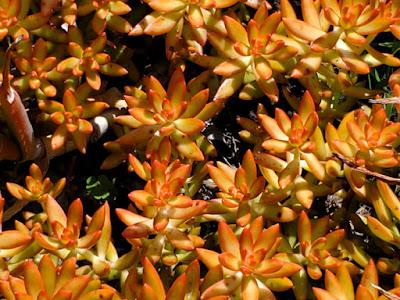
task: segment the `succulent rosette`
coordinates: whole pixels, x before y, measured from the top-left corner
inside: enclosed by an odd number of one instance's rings
[[[255,153],[255,158],[262,173],[269,183],[262,196],[262,201],[268,205],[276,205],[282,201],[287,201],[289,221],[293,220],[293,210],[298,210],[296,202],[306,209],[310,208],[315,196],[327,195],[336,191],[340,188],[340,182],[335,182],[334,178],[340,175],[341,165],[331,158],[326,146],[322,132],[318,125],[319,119],[314,100],[310,93],[306,91],[297,107],[298,113],[294,112],[291,118],[280,108],[275,108],[275,119],[262,112],[257,115],[261,126],[269,136],[262,142],[261,147],[266,151]],[[303,170],[309,172],[308,176],[303,176]]]
[[[259,300],[291,299],[400,300],[400,199],[399,195],[400,145],[400,0],[279,0],[270,5],[267,0],[0,0],[0,163],[0,298],[7,300]],[[394,274],[394,283],[386,278]]]
[[[83,208],[81,200],[78,198],[72,202],[66,214],[54,198],[48,196],[44,206],[50,227],[48,232],[35,232],[34,237],[37,242],[44,248],[48,250],[54,251],[66,249],[68,252],[78,248],[89,249],[94,246],[101,235],[101,231],[103,227],[105,212],[104,214],[105,207],[103,206],[97,210],[90,222],[85,234],[82,237],[80,231],[83,220]],[[62,256],[60,251],[59,255]]]
[[[327,0],[321,1],[321,6],[315,6],[313,1],[303,0],[301,3],[304,20],[297,19],[294,9],[288,0],[282,0],[283,23],[288,34],[297,40],[309,45],[311,51],[307,51],[291,75],[296,78],[307,76],[314,72],[317,72],[322,62],[328,62],[344,70],[349,70],[358,74],[366,74],[370,73],[370,68],[383,64],[391,66],[399,66],[400,60],[388,53],[382,53],[372,47],[370,43],[377,34],[388,30],[391,25],[397,20],[399,13],[395,1],[382,1],[380,5],[374,1],[347,1]]]
[[[65,74],[69,74],[78,77],[85,76],[87,82],[94,90],[99,90],[101,85],[101,79],[99,73],[109,76],[122,76],[127,74],[127,70],[121,66],[112,62],[110,55],[104,52],[104,47],[106,46],[107,38],[105,33],[103,33],[96,38],[88,45],[84,45],[82,34],[77,27],[70,26],[68,30],[69,38],[68,51],[69,57],[61,61],[57,66],[57,71]]]
[[[299,216],[297,224],[298,248],[293,251],[290,250],[286,253],[282,252],[277,254],[277,258],[305,265],[306,272],[311,279],[316,280],[322,278],[322,270],[328,270],[335,273],[341,266],[345,266],[352,275],[356,275],[359,271],[358,267],[349,261],[344,256],[344,250],[339,246],[344,238],[346,232],[342,229],[333,230],[329,232],[329,217],[326,216],[315,220],[310,220],[304,210]],[[299,286],[307,285],[307,279],[303,275],[302,279],[297,277],[296,282]]]
[[[201,299],[213,299],[218,296],[233,297],[238,297],[244,299],[275,299],[273,291],[283,291],[292,288],[293,284],[288,277],[298,272],[302,268],[295,263],[282,261],[278,259],[274,256],[281,241],[279,224],[272,225],[266,229],[263,228],[263,221],[262,217],[258,217],[251,223],[249,227],[243,229],[238,239],[229,225],[222,221],[219,224],[218,231],[221,253],[202,248],[196,249],[199,259],[206,265],[209,270],[209,275],[206,275],[202,288]]]
[[[191,49],[202,54],[207,38],[207,31],[211,29],[218,31],[222,34],[227,33],[223,23],[220,17],[221,13],[220,9],[229,7],[239,2],[238,0],[197,0],[193,1],[179,0],[144,0],[154,11],[143,18],[132,30],[129,34],[134,35],[148,34],[149,35],[158,35],[167,34],[166,39],[166,53],[168,58],[172,58],[174,52],[181,50],[181,40],[183,39]]]
[[[0,280],[0,292],[7,300],[22,299],[30,299],[34,300],[47,299],[102,299],[106,300],[117,299],[121,299],[116,291],[110,286],[101,283],[101,281],[93,278],[89,275],[79,275],[76,271],[76,259],[73,257],[66,259],[61,265],[57,266],[52,259],[51,255],[47,254],[42,257],[38,266],[31,260],[26,261],[23,267],[23,276],[19,277],[14,276],[10,276],[6,279]]]
[[[243,226],[247,225],[251,220],[255,214],[252,210],[253,201],[261,194],[264,189],[265,184],[265,180],[263,176],[257,176],[257,167],[252,153],[249,149],[243,157],[242,165],[235,170],[228,165],[221,162],[217,162],[217,166],[208,165],[209,175],[221,191],[217,193],[218,198],[210,201],[209,212],[211,214],[210,218],[212,218],[213,211],[217,209],[217,207],[222,206],[236,211],[236,221],[238,225]]]
[[[197,247],[202,246],[204,241],[193,233],[197,231],[194,221],[196,217],[201,215],[207,206],[207,202],[203,200],[193,200],[188,196],[182,193],[183,187],[191,173],[191,164],[183,164],[178,160],[170,162],[168,152],[160,150],[161,153],[166,154],[162,159],[153,159],[151,164],[141,164],[137,158],[132,155],[129,158],[131,165],[134,170],[142,179],[148,180],[143,190],[134,190],[128,195],[130,199],[142,213],[138,214],[134,209],[128,210],[120,208],[116,210],[118,216],[128,227],[123,231],[123,236],[136,245],[145,246],[147,255],[154,261],[160,260],[161,252],[167,242],[174,248],[190,251]],[[148,240],[149,246],[142,240],[153,234],[157,234],[154,239]],[[166,249],[162,256],[166,256]],[[171,259],[169,256],[164,259]],[[163,144],[161,150],[166,143]]]
[[[87,85],[80,85],[82,86],[74,91],[71,89],[66,89],[63,96],[63,103],[53,100],[41,100],[39,103],[39,107],[43,112],[43,119],[49,119],[58,126],[51,138],[51,147],[55,150],[59,149],[65,145],[69,137],[71,137],[75,145],[81,153],[86,153],[87,142],[87,138],[93,131],[93,126],[87,119],[93,118],[102,113],[105,109],[109,107],[108,103],[97,101],[87,101],[87,99],[82,99],[82,96],[86,94]]]
[[[209,89],[201,89],[203,80],[209,76],[205,73],[187,85],[182,71],[178,68],[172,75],[166,91],[158,80],[152,76],[146,78],[144,83],[146,92],[135,88],[131,90],[131,95],[126,95],[125,99],[128,104],[130,115],[123,115],[116,118],[117,123],[130,127],[132,130],[120,137],[115,141],[104,144],[107,149],[117,152],[115,157],[110,157],[107,164],[115,164],[114,160],[126,159],[128,153],[132,152],[134,147],[140,148],[145,146],[146,157],[151,158],[152,153],[156,152],[161,142],[167,137],[167,141],[172,145],[172,152],[173,156],[195,161],[200,161],[204,159],[204,154],[209,155],[215,153],[215,149],[205,138],[201,132],[206,126],[205,122],[215,115],[223,106],[223,101],[214,101],[208,102],[209,94]]]
[[[33,30],[40,28],[44,26],[48,21],[48,19],[40,13],[36,13],[29,15],[30,9],[30,1],[14,0],[7,0],[0,3],[0,40],[2,40],[8,35],[12,36],[15,39],[20,36],[24,36],[24,38],[28,38]]]
[[[245,27],[237,20],[229,16],[224,16],[224,23],[227,31],[227,35],[212,31],[208,32],[208,39],[211,44],[216,50],[219,56],[210,56],[195,54],[191,55],[190,59],[200,65],[212,69],[215,74],[225,77],[214,98],[227,98],[233,95],[239,88],[243,87],[239,94],[239,98],[246,100],[265,94],[274,102],[278,101],[279,97],[278,88],[276,78],[279,78],[278,74],[287,72],[294,64],[294,57],[297,53],[298,49],[292,45],[289,38],[277,34],[277,30],[281,20],[281,13],[277,12],[269,14],[265,5],[261,5],[253,19],[249,20],[246,27]]]
[[[55,70],[57,63],[57,57],[49,55],[49,45],[44,39],[40,38],[33,44],[29,41],[20,43],[18,51],[23,53],[22,57],[18,57],[15,59],[15,63],[22,76],[14,79],[12,83],[15,88],[21,93],[23,93],[30,89],[34,90],[37,98],[55,97],[57,92],[56,88],[50,81],[59,79],[59,75]]]
[[[356,166],[363,167],[372,171],[379,171],[388,168],[394,167],[399,165],[399,161],[397,152],[394,148],[400,129],[400,123],[389,121],[382,105],[373,105],[372,108],[367,110],[361,109],[356,110],[349,113],[344,117],[337,130],[331,123],[327,124],[325,135],[327,142],[334,153],[337,153],[347,159]],[[366,179],[366,174],[353,169],[347,163],[344,167],[345,175],[352,187],[356,192],[365,195],[366,191],[363,185]]]
[[[57,198],[64,188],[66,183],[66,179],[64,178],[60,179],[54,184],[49,177],[45,178],[43,173],[37,164],[32,164],[29,169],[29,175],[25,179],[26,188],[25,188],[18,184],[9,182],[6,185],[8,190],[15,198],[19,200],[32,201],[38,201],[43,203],[48,194],[54,198]]]
[[[127,33],[131,31],[132,27],[121,15],[125,15],[131,11],[130,5],[126,4],[127,0],[83,0],[78,4],[77,13],[80,16],[85,16],[93,12],[95,12],[91,22],[93,30],[98,34],[102,34],[105,30],[107,26],[108,27],[118,32],[123,33]]]

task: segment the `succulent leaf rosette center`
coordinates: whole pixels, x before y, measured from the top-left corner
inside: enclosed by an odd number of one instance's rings
[[[328,143],[332,150],[357,165],[375,171],[379,171],[384,168],[390,168],[399,166],[399,159],[398,154],[395,148],[397,138],[400,132],[400,123],[388,120],[385,110],[382,105],[374,105],[369,113],[361,109],[349,113],[345,116],[337,129],[329,122],[326,128],[326,136]],[[359,188],[363,186],[366,178],[365,174],[352,170],[346,165],[344,169],[346,177],[352,185]]]
[[[216,49],[220,57],[213,57],[210,64],[204,55],[193,54],[191,58],[197,64],[213,68],[213,72],[226,78],[227,82],[232,81],[236,83],[227,92],[227,88],[222,84],[214,99],[231,96],[241,86],[240,82],[245,85],[242,91],[247,90],[249,86],[255,87],[266,95],[273,101],[278,101],[278,89],[274,74],[287,72],[290,60],[297,54],[298,49],[288,44],[276,34],[281,18],[281,12],[276,12],[269,15],[266,6],[260,6],[260,7],[253,19],[249,20],[245,28],[238,19],[225,15],[223,19],[226,28],[227,34],[212,32],[208,32],[208,40],[212,46]],[[238,94],[241,99],[251,99],[247,93]],[[271,38],[275,35],[275,39]]]
[[[203,200],[194,200],[183,192],[183,186],[188,179],[191,173],[191,164],[183,164],[178,160],[170,162],[171,146],[167,138],[164,138],[160,145],[158,153],[153,155],[151,163],[141,164],[139,160],[132,154],[129,155],[129,161],[132,168],[141,178],[147,181],[143,190],[134,190],[128,196],[138,210],[143,211],[140,215],[135,212],[123,209],[117,209],[116,213],[121,220],[128,226],[123,232],[123,236],[128,239],[134,244],[138,244],[142,245],[143,238],[147,238],[151,234],[157,235],[150,241],[146,242],[146,251],[151,252],[155,260],[159,260],[162,250],[166,244],[172,246],[173,249],[192,250],[196,247],[202,246],[205,241],[192,235],[187,225],[191,223],[193,219],[202,214],[207,206],[207,202]],[[171,262],[167,255],[166,260]]]
[[[23,187],[15,183],[7,182],[7,188],[10,193],[19,200],[32,201],[39,201],[43,205],[48,194],[53,197],[57,197],[62,191],[64,187],[66,182],[65,178],[59,179],[54,185],[51,181],[49,177],[44,178],[44,175],[37,164],[31,164],[29,171],[29,175],[25,177],[26,188]]]
[[[39,102],[39,106],[45,113],[58,127],[54,134],[51,141],[53,149],[58,149],[64,145],[68,136],[71,136],[73,141],[79,150],[84,153],[86,150],[87,138],[93,131],[93,126],[87,119],[93,118],[103,112],[109,105],[103,102],[91,101],[87,101],[87,99],[81,99],[80,93],[84,88],[78,88],[76,92],[68,88],[64,93],[62,104],[53,100],[43,100]],[[82,86],[90,90],[89,85],[82,85]]]
[[[247,299],[253,295],[259,295],[258,299],[268,299],[267,295],[273,293],[270,291],[279,289],[281,291],[291,288],[293,284],[287,277],[296,273],[302,268],[297,264],[277,259],[275,253],[281,241],[279,223],[263,230],[263,217],[257,217],[248,227],[244,228],[238,239],[228,224],[222,221],[219,223],[218,234],[222,253],[220,254],[210,250],[201,248],[196,250],[200,260],[213,272],[219,267],[223,270],[219,280],[205,290],[202,295],[206,300],[214,296],[227,296],[234,295],[237,289],[241,290],[243,299]],[[277,285],[273,284],[274,278],[285,278]],[[229,288],[222,289],[222,286]]]
[[[182,164],[177,160],[168,165],[157,160],[153,160],[151,166],[152,179],[148,181],[143,190],[134,191],[129,194],[129,198],[135,203],[137,207],[143,211],[145,217],[153,220],[153,227],[155,231],[163,231],[170,224],[170,219],[176,219],[176,215],[183,214],[184,219],[189,218],[199,212],[204,206],[205,202],[193,200],[188,196],[181,194],[183,185],[189,176],[191,171],[190,165],[186,164]]]
[[[257,167],[252,153],[249,149],[243,157],[241,166],[236,169],[229,166],[221,162],[217,162],[217,166],[208,165],[208,169],[210,176],[221,191],[216,194],[220,199],[216,200],[225,206],[237,210],[236,223],[240,226],[245,226],[251,221],[251,207],[255,199],[263,192],[265,185],[265,180],[263,176],[257,176]]]
[[[71,252],[77,248],[84,249],[90,249],[97,241],[100,237],[104,222],[105,205],[99,208],[93,216],[84,235],[80,237],[80,233],[83,220],[83,208],[81,200],[79,198],[73,201],[70,206],[67,214],[66,215],[55,199],[48,195],[44,205],[51,229],[48,233],[37,231],[34,235],[35,239],[43,248],[54,251],[61,249],[67,249]]]
[[[117,117],[117,122],[121,121],[124,126],[126,124],[135,129],[125,137],[121,137],[116,143],[120,143],[134,145],[146,144],[146,157],[151,158],[153,153],[157,152],[159,146],[164,137],[168,137],[167,141],[173,146],[174,155],[177,153],[179,157],[200,161],[204,159],[202,151],[197,143],[198,139],[204,139],[201,133],[205,127],[205,121],[218,112],[222,102],[217,100],[207,104],[209,93],[208,89],[199,90],[200,84],[194,89],[189,90],[186,86],[185,78],[182,71],[178,69],[173,74],[169,83],[167,92],[156,78],[152,76],[146,78],[144,82],[145,92],[134,87],[125,98],[128,104],[130,116],[125,116]],[[212,146],[206,140],[207,145]]]
[[[267,131],[271,138],[264,141],[262,145],[265,150],[275,153],[281,153],[289,150],[296,149],[306,152],[312,151],[315,147],[315,142],[310,139],[313,134],[317,130],[319,118],[315,108],[315,104],[310,92],[307,91],[304,95],[299,105],[299,113],[294,113],[291,119],[289,117],[282,109],[276,108],[275,113],[275,119],[272,118],[265,114],[259,114],[258,117],[263,128]]]
[[[124,68],[116,64],[111,62],[111,56],[102,51],[106,45],[107,40],[106,35],[104,32],[96,38],[87,46],[83,44],[83,39],[81,33],[76,28],[72,28],[73,34],[71,34],[73,41],[69,41],[68,50],[70,56],[62,61],[57,65],[57,71],[66,74],[71,74],[78,77],[85,75],[87,83],[95,90],[99,90],[101,85],[101,79],[99,73],[111,76],[121,76],[127,74],[128,71]]]
[[[57,58],[54,56],[49,56],[49,51],[48,44],[44,39],[40,38],[34,44],[30,41],[26,40],[22,42],[19,46],[20,51],[26,54],[22,57],[15,57],[15,65],[22,75],[13,79],[13,86],[20,92],[24,92],[29,89],[31,89],[35,91],[37,97],[42,99],[48,97],[55,97],[57,92],[57,88],[50,83],[54,78],[55,71],[53,71],[57,64]]]

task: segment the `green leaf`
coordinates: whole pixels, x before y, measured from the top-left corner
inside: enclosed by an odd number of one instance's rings
[[[97,177],[95,176],[91,176],[86,179],[86,191],[87,195],[92,197],[94,199],[100,201],[108,199],[113,198],[116,193],[116,189],[114,185],[114,182],[110,180],[107,176],[103,175],[101,175]]]

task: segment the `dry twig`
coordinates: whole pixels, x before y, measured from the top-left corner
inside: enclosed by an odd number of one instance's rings
[[[389,98],[373,99],[369,99],[369,102],[373,104],[400,104],[400,97],[391,97]]]
[[[375,172],[359,166],[352,161],[339,154],[335,153],[334,155],[345,164],[354,170],[376,178],[381,180],[389,184],[400,184],[400,178],[395,178],[390,176]]]

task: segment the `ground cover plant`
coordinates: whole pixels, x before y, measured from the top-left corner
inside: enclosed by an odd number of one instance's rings
[[[0,65],[2,70],[0,92],[0,300],[66,300],[125,299],[129,300],[320,299],[400,299],[400,202],[399,198],[400,136],[400,0],[107,0],[0,0]]]

